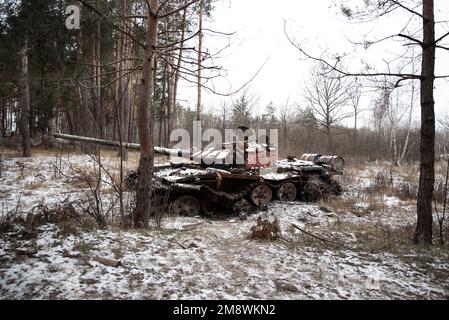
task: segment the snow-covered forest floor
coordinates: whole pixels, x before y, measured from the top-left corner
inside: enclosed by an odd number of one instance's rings
[[[105,152],[102,164],[111,174],[102,173],[102,178],[107,182],[102,186],[99,202],[107,216],[108,227],[100,228],[79,218],[92,210],[89,206],[94,190],[90,190],[89,177],[95,174],[95,161],[89,156],[77,153],[65,153],[61,156],[55,151],[35,151],[32,159],[24,159],[14,150],[3,150],[0,170],[0,299],[449,299],[449,252],[447,247],[422,248],[411,245],[416,220],[414,195],[418,178],[417,166],[402,166],[391,173],[387,164],[381,163],[351,167],[340,180],[345,188],[344,196],[317,204],[272,202],[266,211],[254,213],[246,222],[234,217],[216,219],[165,217],[160,228],[145,230],[124,230],[113,226],[118,204],[113,192],[118,179],[119,162],[112,151]],[[279,221],[283,239],[272,241],[248,240],[249,231],[260,217]],[[120,260],[121,266],[111,268],[96,260],[103,257]],[[124,168],[136,168],[137,156],[132,153]],[[310,234],[294,229],[293,224]],[[40,217],[38,222],[30,212]]]

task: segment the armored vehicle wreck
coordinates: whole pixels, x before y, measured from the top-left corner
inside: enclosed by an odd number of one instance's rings
[[[313,202],[330,195],[337,195],[341,194],[341,188],[334,177],[343,173],[345,162],[341,157],[333,156],[323,156],[316,154],[305,154],[299,159],[293,157],[283,160],[278,160],[277,153],[277,148],[268,144],[259,144],[246,141],[223,144],[218,147],[205,150],[179,150],[155,147],[155,153],[164,156],[169,156],[171,160],[169,164],[155,167],[153,188],[154,192],[153,200],[155,205],[169,207],[171,212],[177,215],[196,216],[203,214],[207,216],[234,213],[244,217],[251,213],[254,209],[266,207],[274,199],[291,202],[298,200],[308,202]],[[54,137],[91,143],[97,143],[109,146],[120,146],[118,142],[92,139],[58,134]],[[129,189],[134,189],[138,185],[139,171],[133,170],[126,175],[125,182]],[[128,144],[124,147],[137,150],[140,145]]]

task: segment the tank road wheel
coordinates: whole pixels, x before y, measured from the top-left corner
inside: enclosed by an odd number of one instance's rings
[[[272,199],[272,195],[273,197],[272,191],[270,187],[264,184],[260,184],[257,186],[251,191],[250,196],[251,201],[256,205],[260,207],[264,207],[268,205],[268,204]]]
[[[251,205],[247,200],[243,199],[238,201],[233,205],[233,210],[235,214],[239,215],[240,219],[243,220],[247,220],[248,216],[251,213],[252,207]]]
[[[289,182],[286,182],[281,185],[277,191],[277,198],[282,201],[284,201],[291,202],[295,200],[297,195],[297,191],[296,187],[293,183]]]
[[[201,213],[201,207],[200,203],[195,197],[186,195],[188,196],[181,196],[176,199],[172,204],[172,210],[171,210],[174,215],[181,216],[195,217],[200,215]]]
[[[301,197],[303,201],[308,202],[315,202],[317,201],[322,197],[320,185],[315,181],[311,180],[313,181],[309,181],[303,186],[302,191]]]

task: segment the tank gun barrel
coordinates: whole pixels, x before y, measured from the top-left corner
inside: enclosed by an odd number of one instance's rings
[[[120,148],[123,144],[124,149],[139,151],[141,147],[139,144],[131,143],[125,143],[121,144],[121,143],[117,141],[98,139],[87,137],[72,135],[67,134],[55,133],[54,138],[85,143],[94,144],[111,147],[116,147]],[[155,153],[160,155],[181,157],[189,159],[193,158],[191,157],[191,151],[182,150],[165,148],[158,147],[154,147]]]
[[[205,150],[188,150],[154,147],[155,154],[171,157],[177,157],[207,166],[213,164],[227,166],[226,161],[232,162],[230,166],[234,167],[245,168],[266,167],[266,164],[261,164],[260,159],[268,154],[269,165],[273,165],[275,161],[271,159],[272,156],[277,155],[277,151],[270,146],[248,147],[247,142],[235,143],[227,146],[223,145],[222,148],[212,148]],[[121,143],[117,141],[99,139],[88,137],[58,133],[54,133],[53,137],[59,139],[84,143],[118,148],[122,147],[129,150],[135,150],[139,151],[141,147],[139,144],[131,143]]]

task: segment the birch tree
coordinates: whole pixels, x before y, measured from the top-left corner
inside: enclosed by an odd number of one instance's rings
[[[354,123],[353,132],[353,154],[356,155],[357,153],[357,143],[358,145],[357,135],[359,115],[364,111],[360,106],[362,95],[362,86],[356,77],[354,82],[351,83],[348,89],[349,95],[349,101],[351,106],[353,110]]]

